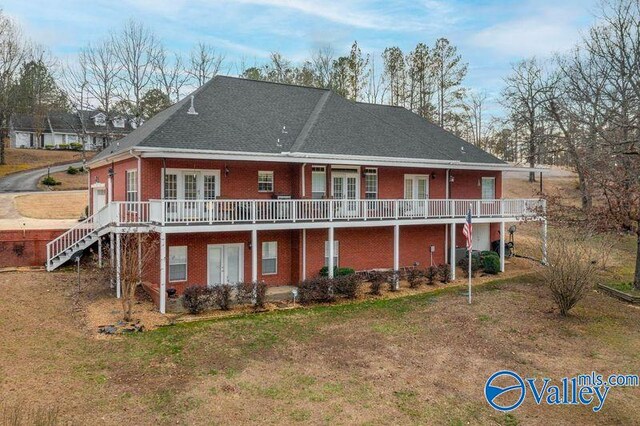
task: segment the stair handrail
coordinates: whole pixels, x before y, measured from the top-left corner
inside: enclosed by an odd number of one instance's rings
[[[47,244],[47,267],[49,268],[53,259],[70,248],[85,237],[97,230],[111,223],[111,214],[110,216],[111,208],[109,203],[97,212],[83,220],[54,239]],[[106,223],[100,223],[104,221],[105,212],[107,215]]]

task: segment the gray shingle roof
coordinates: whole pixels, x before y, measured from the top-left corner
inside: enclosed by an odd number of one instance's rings
[[[187,114],[190,104],[190,96],[158,114],[116,144],[99,154],[93,161],[136,147],[151,147],[274,154],[289,152],[329,155],[353,155],[455,161],[474,163],[506,164],[500,160],[426,120],[403,108],[353,102],[325,89],[298,86],[258,81],[222,76],[217,76],[193,93],[196,115]]]
[[[101,134],[106,132],[105,126],[95,126],[93,117],[101,111],[95,110],[84,110],[79,113],[81,114],[68,112],[49,112],[44,118],[44,127],[43,129],[45,133],[50,133],[52,128],[54,132],[61,133],[80,133],[82,130],[80,115],[82,115],[88,133],[96,133]],[[27,114],[13,114],[11,117],[11,125],[14,130],[31,131],[35,131],[35,119],[33,115]],[[110,132],[115,133],[130,133],[133,129],[130,124],[129,120],[125,120],[125,128],[116,128],[110,125]]]

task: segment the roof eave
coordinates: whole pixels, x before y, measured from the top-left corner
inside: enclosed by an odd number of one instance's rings
[[[529,168],[512,166],[507,163],[483,163],[463,162],[452,160],[443,160],[427,159],[342,155],[314,153],[287,152],[277,153],[243,152],[211,150],[149,147],[139,147],[108,156],[102,159],[91,161],[89,165],[94,166],[122,160],[129,157],[134,153],[145,158],[177,158],[255,161],[284,162],[294,162],[301,163],[314,162],[320,164],[338,164],[351,165],[355,164],[377,166],[410,167],[419,167],[443,169],[460,169],[496,171],[547,172],[549,170],[542,168]]]

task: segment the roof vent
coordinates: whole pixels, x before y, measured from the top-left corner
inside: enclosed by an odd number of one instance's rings
[[[466,154],[466,152],[464,146],[460,146],[462,147],[460,149],[462,154]]]
[[[194,107],[194,96],[192,95],[190,96],[191,102],[191,103],[190,107],[187,112],[187,114],[192,115],[198,115],[198,111],[197,113]]]

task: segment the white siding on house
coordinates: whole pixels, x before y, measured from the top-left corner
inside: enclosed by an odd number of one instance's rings
[[[47,134],[44,134],[44,147],[51,146],[55,146],[53,135],[49,133],[45,133]]]
[[[30,147],[31,136],[30,133],[26,132],[15,132],[15,137],[13,142],[13,146],[17,148],[26,148]]]

